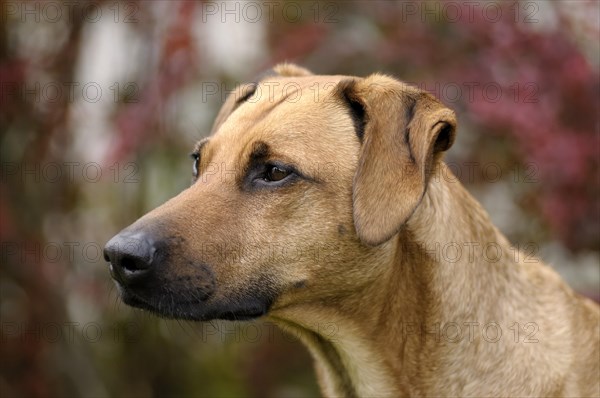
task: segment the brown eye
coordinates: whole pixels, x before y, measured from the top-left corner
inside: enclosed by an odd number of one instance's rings
[[[290,176],[290,171],[287,170],[277,166],[274,166],[270,167],[265,176],[265,180],[275,182],[280,181],[287,177],[289,174]]]

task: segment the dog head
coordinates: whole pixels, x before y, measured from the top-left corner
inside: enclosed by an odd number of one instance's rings
[[[360,78],[344,76],[317,76],[300,67],[287,64],[275,67],[273,72],[255,83],[242,85],[227,99],[216,119],[211,135],[198,143],[193,152],[193,182],[189,188],[135,222],[110,240],[105,249],[105,257],[125,303],[167,316],[195,320],[222,319],[248,319],[266,314],[271,309],[350,293],[382,274],[393,238],[408,220],[421,201],[428,183],[428,178],[443,152],[452,145],[455,133],[455,115],[429,94],[383,75]]]

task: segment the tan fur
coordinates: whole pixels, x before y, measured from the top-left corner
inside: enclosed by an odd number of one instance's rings
[[[364,79],[344,76],[314,76],[304,69],[290,64],[276,67],[277,75],[263,78],[256,93],[246,101],[236,101],[253,87],[246,84],[227,100],[215,122],[212,135],[202,147],[199,179],[188,189],[129,228],[148,229],[160,225],[161,233],[183,238],[178,253],[164,272],[170,278],[188,274],[192,261],[209,264],[215,274],[217,290],[211,300],[233,303],[249,285],[278,293],[267,317],[297,332],[312,353],[324,396],[335,397],[462,396],[599,396],[600,316],[599,306],[576,295],[551,269],[539,261],[527,263],[491,222],[487,214],[458,181],[448,181],[449,171],[440,158],[453,142],[456,123],[454,114],[430,95],[388,77],[376,74]],[[259,140],[269,145],[269,159],[290,163],[309,178],[272,190],[251,190],[240,185],[252,152]],[[360,142],[345,98],[365,108],[364,135]],[[232,262],[206,249],[207,245],[224,245],[236,242],[241,245]],[[447,248],[455,245],[462,247],[462,255],[449,261]],[[285,249],[288,255],[256,255],[266,248]],[[463,339],[453,339],[457,324],[462,327]],[[491,341],[499,327],[503,336],[496,342]],[[495,261],[481,248],[493,250]]]

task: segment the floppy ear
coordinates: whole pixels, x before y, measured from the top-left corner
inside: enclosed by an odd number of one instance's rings
[[[353,184],[353,210],[355,227],[362,242],[369,245],[378,245],[390,239],[410,218],[424,196],[430,175],[443,152],[450,148],[454,140],[456,123],[455,114],[429,94],[382,75],[373,75],[363,80],[347,80],[340,83],[340,91],[356,116],[360,118],[362,112],[362,122],[355,124],[362,145],[359,156],[359,161]]]
[[[255,78],[253,83],[248,83],[240,85],[228,96],[225,102],[219,111],[211,130],[211,135],[217,131],[218,129],[237,107],[250,97],[255,91],[257,86],[262,80],[272,76],[293,77],[300,77],[313,75],[310,71],[294,64],[288,63],[281,63],[262,73]]]

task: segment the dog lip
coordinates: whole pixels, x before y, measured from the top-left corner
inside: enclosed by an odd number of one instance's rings
[[[117,282],[119,285],[123,286],[125,285],[123,280],[122,280],[121,276],[116,270],[112,263],[109,263],[109,272],[113,280]]]
[[[254,308],[252,309],[244,309],[231,311],[227,311],[220,313],[216,317],[216,319],[229,320],[233,321],[242,320],[249,320],[258,318],[265,315],[267,311],[263,308]]]
[[[259,318],[265,315],[268,311],[269,305],[262,305],[256,303],[247,307],[243,306],[238,307],[234,307],[230,309],[221,307],[218,305],[207,305],[199,300],[174,301],[166,300],[169,305],[161,309],[154,300],[149,300],[143,297],[117,282],[123,302],[128,305],[137,308],[148,311],[165,318],[191,320],[194,321],[227,320],[232,321],[244,321]]]
[[[121,298],[125,304],[134,307],[151,311],[156,311],[155,307],[150,303],[143,299],[143,298],[127,289],[121,284],[117,282],[120,288]]]

